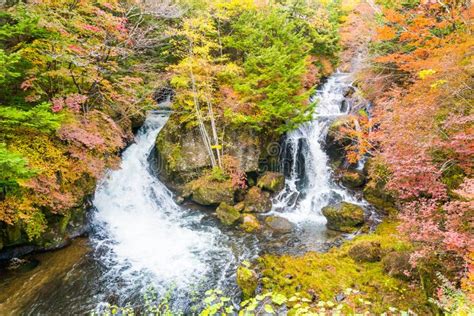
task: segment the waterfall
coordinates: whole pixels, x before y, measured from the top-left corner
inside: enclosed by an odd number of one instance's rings
[[[98,185],[93,203],[96,209],[93,221],[94,232],[91,237],[95,250],[94,257],[103,267],[102,278],[99,282],[107,286],[99,300],[106,301],[108,296],[118,297],[119,304],[139,300],[138,294],[151,285],[162,295],[172,290],[173,306],[180,310],[188,310],[192,304],[192,291],[203,293],[210,288],[220,288],[233,297],[238,297],[239,292],[235,283],[235,270],[244,259],[253,259],[261,253],[261,249],[275,249],[273,242],[277,242],[279,252],[293,251],[297,239],[303,250],[317,249],[329,239],[324,233],[326,220],[321,213],[321,207],[343,200],[358,203],[350,193],[333,181],[328,159],[323,147],[328,128],[333,120],[350,110],[343,107],[344,95],[351,83],[349,74],[335,73],[314,96],[318,102],[314,119],[288,134],[284,146],[283,168],[287,177],[285,188],[275,199],[272,212],[284,217],[296,224],[297,229],[290,238],[276,237],[266,234],[246,234],[235,228],[224,228],[211,213],[194,210],[175,204],[173,195],[157,177],[150,161],[156,137],[167,120],[168,114],[153,112],[149,114],[143,127],[139,130],[134,143],[124,151],[120,168],[109,172],[108,176]]]
[[[229,249],[223,245],[225,238],[218,228],[202,223],[204,215],[197,211],[191,211],[177,205],[172,198],[172,193],[158,179],[150,166],[150,157],[157,135],[167,120],[167,114],[151,113],[137,135],[135,142],[127,148],[123,154],[120,169],[111,171],[103,182],[98,186],[93,203],[97,210],[94,216],[95,229],[97,233],[92,236],[98,258],[107,269],[105,277],[121,279],[115,291],[125,298],[129,297],[131,291],[139,292],[151,284],[162,294],[173,288],[185,296],[195,284],[205,281],[210,274],[215,279],[222,278],[218,275],[225,273],[225,269],[218,270],[215,266],[224,267],[235,261]]]
[[[334,73],[313,97],[317,104],[313,119],[288,134],[283,146],[282,168],[287,176],[285,188],[274,200],[273,212],[285,217],[295,223],[309,222],[323,226],[327,221],[320,211],[324,206],[342,201],[347,201],[353,203],[360,203],[348,192],[333,181],[328,157],[323,148],[330,124],[339,116],[346,115],[350,109],[345,106],[345,92],[351,88],[351,75],[347,73]]]

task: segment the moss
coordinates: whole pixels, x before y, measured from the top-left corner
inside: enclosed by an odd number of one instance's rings
[[[428,313],[426,298],[420,288],[411,288],[409,283],[385,273],[383,264],[379,262],[357,262],[349,256],[350,249],[371,242],[380,246],[380,254],[385,255],[392,252],[403,251],[412,248],[409,244],[398,236],[396,232],[396,223],[381,224],[375,233],[358,237],[345,243],[339,248],[335,248],[327,253],[319,253],[311,252],[299,257],[266,255],[260,258],[258,266],[262,275],[261,280],[264,291],[280,292],[291,298],[296,292],[308,293],[309,299],[314,292],[323,300],[334,300],[335,296],[348,288],[358,289],[369,300],[373,303],[371,312],[379,313],[386,310],[392,305],[404,310],[411,309],[424,314]]]
[[[341,180],[342,184],[346,186],[347,187],[354,189],[359,188],[365,183],[365,176],[360,172],[352,170],[346,170],[342,173]]]
[[[59,223],[59,233],[63,235],[66,233],[66,230],[69,223],[71,219],[72,215],[72,211],[68,211],[60,220]]]
[[[22,226],[20,222],[16,222],[15,224],[11,225],[7,225],[6,230],[7,241],[6,246],[11,246],[19,244],[26,241],[23,237],[22,230]]]
[[[244,202],[245,205],[244,212],[249,213],[257,212],[258,213],[267,212],[271,210],[272,204],[269,192],[262,191],[259,187],[253,186],[248,192],[245,197]]]
[[[285,183],[285,178],[283,174],[276,172],[265,172],[258,180],[257,186],[263,189],[274,193],[283,190]]]
[[[381,260],[382,251],[379,243],[371,241],[361,241],[350,248],[348,253],[351,258],[357,262],[376,262]]]
[[[360,206],[345,202],[342,202],[337,204],[327,206],[322,208],[322,214],[326,217],[327,221],[327,228],[335,230],[345,232],[352,232],[356,231],[359,227],[363,225],[364,221],[364,210]]]
[[[242,223],[240,226],[240,228],[249,233],[260,229],[262,227],[261,226],[255,215],[251,214],[244,214],[242,218]]]
[[[237,270],[237,283],[240,288],[242,291],[244,299],[253,296],[258,285],[258,277],[255,271],[252,270],[245,266],[240,266]]]
[[[234,197],[236,189],[234,185],[231,180],[221,181],[216,181],[211,174],[207,174],[187,184],[183,193],[183,196],[191,196],[192,200],[197,203],[203,205],[218,205],[223,202],[224,202],[230,205],[234,205]]]
[[[227,204],[228,203],[222,202],[216,210],[216,214],[219,219],[223,224],[227,225],[231,225],[233,224],[240,219],[240,214],[238,210],[234,207]]]

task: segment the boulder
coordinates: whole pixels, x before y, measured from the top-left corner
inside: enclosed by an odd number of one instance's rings
[[[383,257],[382,262],[383,267],[385,272],[391,276],[397,278],[404,280],[410,279],[410,275],[414,272],[414,269],[410,262],[410,253],[407,251],[392,251]]]
[[[255,215],[251,214],[244,214],[242,217],[242,223],[240,226],[243,230],[249,233],[260,229],[262,227],[261,226],[258,220]]]
[[[244,299],[247,299],[253,296],[258,285],[258,278],[257,273],[253,270],[247,267],[242,265],[237,270],[237,283],[243,294]]]
[[[253,186],[248,192],[245,197],[244,202],[245,205],[244,212],[249,213],[262,213],[270,211],[272,207],[272,204],[269,193],[261,190],[259,187]]]
[[[353,124],[351,118],[347,116],[343,116],[335,120],[330,126],[328,130],[324,147],[332,163],[336,168],[342,165],[345,159],[346,150],[345,152],[345,147],[351,144],[351,140],[347,138],[341,137],[340,129],[345,125]]]
[[[291,232],[293,228],[293,224],[285,218],[277,216],[268,216],[265,220],[266,225],[274,232],[277,233],[287,233]]]
[[[157,172],[162,180],[164,180],[171,188],[177,188],[201,176],[205,170],[211,167],[209,157],[206,152],[198,127],[186,128],[180,124],[178,115],[171,115],[167,122],[158,135],[156,141],[156,151],[158,158]]]
[[[322,214],[326,217],[327,221],[327,227],[330,229],[343,232],[355,232],[358,228],[364,224],[364,212],[363,208],[357,205],[346,202],[341,202],[334,205],[329,205],[322,208]]]
[[[240,212],[234,207],[224,202],[222,202],[216,210],[216,214],[219,219],[223,224],[227,225],[231,225],[233,224],[240,219]]]
[[[157,167],[160,178],[169,186],[173,188],[179,189],[187,183],[203,175],[205,171],[211,168],[210,160],[204,145],[200,131],[198,126],[182,123],[189,119],[179,113],[175,112],[170,117],[167,122],[158,135],[156,141],[156,151],[158,159],[158,165]],[[270,144],[279,140],[274,137],[270,137],[263,133],[256,132],[252,129],[236,128],[229,126],[226,130],[223,141],[226,146],[226,154],[234,158],[238,163],[238,168],[246,173],[258,171],[264,161],[267,168],[273,163],[278,164],[279,155],[271,150]]]
[[[376,242],[368,241],[360,241],[350,248],[348,253],[351,258],[357,262],[377,262],[381,260],[382,252],[380,243]]]
[[[257,186],[264,190],[265,190],[269,191],[273,193],[277,193],[284,189],[285,182],[285,178],[283,174],[276,172],[266,172],[258,179],[257,184]]]
[[[214,180],[207,176],[203,176],[187,184],[183,192],[183,196],[190,197],[195,202],[201,205],[209,206],[214,205],[218,205],[224,202],[230,205],[234,204],[234,198],[235,188],[231,180],[219,181]]]
[[[347,187],[352,189],[356,189],[359,188],[363,186],[365,182],[365,177],[363,173],[359,171],[355,170],[344,170],[341,175],[340,179],[343,185]]]
[[[394,215],[398,213],[395,203],[394,197],[387,192],[384,187],[377,184],[374,185],[374,183],[372,180],[363,190],[363,195],[364,199],[372,205],[378,210],[387,215]]]
[[[364,199],[380,211],[386,215],[394,215],[398,214],[395,195],[386,188],[386,183],[388,179],[388,175],[390,172],[387,166],[383,163],[372,158],[367,160],[364,167],[364,173],[369,174],[369,180],[363,190],[363,195]]]

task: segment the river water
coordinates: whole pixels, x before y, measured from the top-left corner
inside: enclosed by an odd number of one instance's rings
[[[92,232],[87,240],[81,239],[68,248],[53,253],[30,256],[38,265],[25,272],[2,272],[5,276],[0,283],[0,314],[52,315],[85,314],[92,310],[99,310],[104,303],[140,305],[143,291],[151,285],[159,295],[170,295],[173,309],[189,313],[196,302],[207,289],[220,288],[238,303],[239,291],[235,283],[235,269],[244,260],[252,260],[264,253],[301,253],[312,250],[324,251],[341,236],[326,230],[321,208],[328,204],[344,200],[354,203],[365,204],[333,181],[331,169],[323,145],[330,123],[348,110],[343,108],[344,94],[351,85],[350,74],[335,73],[315,94],[318,104],[314,119],[287,135],[282,152],[282,169],[287,177],[285,189],[274,200],[274,206],[270,214],[285,217],[296,226],[292,234],[274,235],[267,231],[257,234],[247,234],[231,228],[223,227],[211,212],[175,204],[173,195],[157,177],[156,168],[152,168],[155,139],[168,117],[168,113],[152,112],[136,136],[135,142],[123,152],[121,168],[110,172],[97,188],[93,203]]]

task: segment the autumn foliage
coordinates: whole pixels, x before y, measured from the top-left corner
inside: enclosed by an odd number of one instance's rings
[[[136,16],[143,18],[137,6],[113,1],[31,1],[26,4],[18,4],[0,12],[0,168],[0,224],[19,224],[31,240],[39,237],[47,224],[47,217],[52,214],[66,214],[74,207],[82,205],[84,198],[93,192],[95,183],[108,168],[117,166],[119,152],[131,138],[132,122],[143,116],[144,109],[152,103],[151,94],[152,82],[144,69],[146,62],[140,62],[141,55],[150,52],[145,50],[138,51],[134,46],[141,46],[147,35],[142,29],[147,23],[136,21]],[[146,57],[152,63],[153,57]]]
[[[426,2],[410,4],[387,4],[382,13],[383,24],[378,28],[372,48],[375,55],[370,75],[365,78],[366,89],[374,100],[374,124],[377,128],[370,134],[370,141],[376,147],[375,155],[382,159],[391,172],[386,187],[398,197],[402,222],[400,229],[418,248],[412,256],[412,264],[421,264],[428,261],[439,260],[443,263],[445,272],[458,280],[472,272],[472,265],[467,265],[474,249],[474,200],[473,171],[474,137],[473,131],[474,43],[472,19],[474,11],[467,2],[449,1],[445,2]]]

